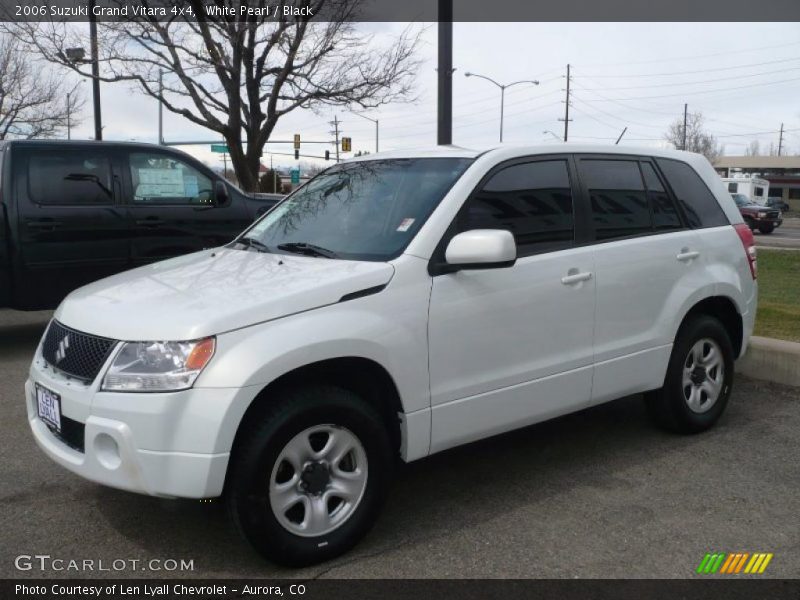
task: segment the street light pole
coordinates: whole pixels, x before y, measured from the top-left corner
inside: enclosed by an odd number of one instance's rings
[[[438,38],[437,115],[437,145],[452,145],[452,74],[454,70],[452,65],[453,61],[453,0],[438,0]]]
[[[68,136],[68,140],[71,140],[71,92],[67,92],[67,122]]]
[[[102,140],[102,125],[100,99],[98,49],[97,21],[93,11],[95,4],[95,0],[89,0],[90,39],[91,49],[91,66],[92,72],[93,94],[95,137],[96,140]]]
[[[507,84],[501,84],[489,77],[474,73],[468,72],[464,74],[467,77],[476,77],[487,80],[497,86],[501,91],[500,118],[500,132],[499,141],[503,143],[503,132],[504,110],[504,101],[505,89],[519,84],[528,83],[535,85],[539,85],[539,80],[523,80],[517,81]]]
[[[159,69],[159,96],[158,119],[158,136],[159,144],[164,145],[163,128],[163,70]]]
[[[562,141],[560,137],[552,131],[550,130],[545,130],[544,129],[543,134],[549,134],[554,137],[558,142]]]
[[[378,153],[379,151],[379,120],[371,118],[359,113],[352,113],[357,116],[361,117],[374,123],[375,123],[375,152]]]

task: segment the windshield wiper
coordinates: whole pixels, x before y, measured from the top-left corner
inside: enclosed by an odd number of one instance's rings
[[[260,252],[271,252],[268,246],[264,244],[257,239],[252,237],[241,237],[243,238],[236,239],[233,243],[241,244],[249,248],[254,248]]]
[[[280,250],[311,256],[315,256],[329,258],[337,258],[338,256],[334,251],[312,244],[304,242],[289,242],[280,244],[276,247]]]

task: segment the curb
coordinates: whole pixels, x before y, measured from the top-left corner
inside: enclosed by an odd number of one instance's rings
[[[736,362],[736,371],[751,378],[769,381],[785,385],[800,387],[800,343],[755,336],[751,336],[746,354]]]

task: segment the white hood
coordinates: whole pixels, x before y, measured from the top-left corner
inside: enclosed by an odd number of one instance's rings
[[[221,248],[204,251],[142,267],[101,280],[74,291],[61,304],[55,314],[56,320],[76,330],[115,339],[133,341],[162,340],[190,340],[216,334],[336,303],[345,295],[389,283],[395,270],[389,263],[347,261]]]

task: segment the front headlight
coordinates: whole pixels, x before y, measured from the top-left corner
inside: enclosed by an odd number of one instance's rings
[[[758,218],[766,218],[767,214],[766,212],[760,212],[757,214]]]
[[[126,342],[103,377],[102,390],[113,391],[153,392],[189,389],[213,355],[215,350],[215,339],[211,337],[199,340],[182,342]]]

